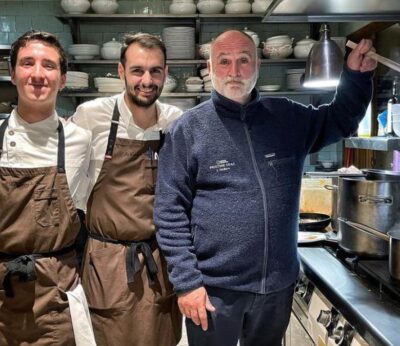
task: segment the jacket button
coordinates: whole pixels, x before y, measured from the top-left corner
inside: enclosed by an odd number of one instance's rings
[[[8,135],[12,135],[10,136],[14,135],[14,131],[10,130],[8,133],[10,134]]]
[[[16,142],[12,141],[11,140],[10,145],[11,147],[15,147],[16,146]]]

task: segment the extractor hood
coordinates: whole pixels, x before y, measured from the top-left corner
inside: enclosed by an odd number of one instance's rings
[[[360,21],[400,21],[400,0],[273,0],[266,12],[263,22],[337,22]]]

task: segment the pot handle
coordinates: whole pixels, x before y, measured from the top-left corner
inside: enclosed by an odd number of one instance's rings
[[[342,222],[346,224],[359,231],[363,232],[381,239],[387,241],[389,241],[389,236],[376,230],[375,229],[365,225],[350,221],[341,217],[339,217],[337,221]]]
[[[358,197],[358,201],[362,204],[382,204],[380,203],[392,205],[393,203],[393,197],[391,196],[373,196],[363,195],[359,195]]]
[[[336,185],[332,185],[326,184],[328,185],[324,185],[324,188],[328,190],[338,190],[338,186]]]

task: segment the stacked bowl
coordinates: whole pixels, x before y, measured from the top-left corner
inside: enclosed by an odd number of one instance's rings
[[[293,42],[293,38],[291,38],[287,35],[281,35],[275,36],[269,38],[263,43],[264,47],[263,50],[263,54],[266,58],[275,59],[282,59],[286,58],[292,54],[293,50],[292,44]]]
[[[97,88],[99,92],[115,93],[119,93],[123,91],[125,89],[125,85],[123,81],[117,78],[99,77],[95,77],[94,80],[95,87]]]
[[[68,49],[68,53],[73,56],[76,60],[89,60],[93,59],[100,54],[100,48],[98,45],[92,44],[71,44]]]
[[[286,72],[286,83],[287,89],[292,90],[302,89],[301,79],[305,72],[305,71],[304,67],[303,69],[287,69]]]
[[[195,59],[195,29],[191,27],[168,27],[163,29],[162,34],[162,39],[166,47],[167,53],[167,59]]]
[[[209,74],[209,72],[208,68],[204,68],[200,70],[200,76],[202,77],[203,81],[204,91],[209,92],[211,92],[213,88],[212,84],[211,77]]]
[[[196,6],[193,1],[194,0],[172,0],[172,2],[169,7],[169,13],[174,14],[187,15],[196,13]]]
[[[227,2],[225,6],[225,13],[230,14],[246,14],[250,13],[251,9],[251,5],[248,0],[227,0]]]
[[[225,5],[223,1],[221,0],[199,0],[197,6],[198,11],[202,14],[217,14],[221,13],[224,9]]]
[[[204,59],[206,59],[206,60],[210,58],[210,56],[211,42],[207,42],[209,43],[204,43],[200,45],[199,46],[199,56]]]
[[[91,4],[91,6],[94,12],[98,14],[113,14],[117,12],[119,6],[117,1],[115,0],[93,0]]]
[[[169,97],[165,99],[161,97],[160,100],[162,102],[169,103],[167,104],[173,105],[177,107],[183,111],[187,110],[196,106],[197,102],[196,97],[178,98],[173,98]]]
[[[61,2],[61,6],[64,11],[69,14],[82,14],[86,12],[90,7],[90,2],[87,0],[62,0]]]
[[[191,92],[199,92],[203,91],[203,80],[199,77],[190,77],[186,79],[185,84],[186,91]]]
[[[168,74],[166,78],[162,92],[164,93],[168,93],[174,91],[176,88],[178,84],[177,79],[173,76],[174,75]]]
[[[87,89],[89,86],[89,74],[84,72],[74,71],[68,71],[67,74],[67,79],[65,87],[68,89],[75,90]]]

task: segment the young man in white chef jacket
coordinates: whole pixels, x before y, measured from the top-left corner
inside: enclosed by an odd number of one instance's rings
[[[167,74],[165,45],[157,38],[151,34],[140,33],[135,35],[127,35],[118,68],[120,79],[125,83],[125,91],[116,96],[101,98],[80,105],[73,117],[74,122],[91,131],[93,140],[93,154],[90,164],[90,195],[87,207],[87,224],[89,236],[83,263],[82,282],[87,296],[95,333],[97,345],[121,345],[172,346],[179,342],[181,335],[181,317],[173,290],[168,278],[166,264],[155,239],[155,227],[153,221],[153,206],[158,157],[165,130],[182,112],[179,108],[158,102]]]
[[[18,106],[0,126],[0,344],[71,345],[95,345],[91,322],[87,312],[87,304],[80,281],[78,263],[74,244],[80,228],[80,223],[76,208],[84,208],[85,188],[82,192],[82,183],[86,180],[90,154],[91,136],[89,132],[58,117],[55,109],[57,94],[65,86],[67,65],[66,55],[58,39],[53,34],[37,31],[31,31],[24,34],[13,43],[10,54],[12,83],[16,86],[18,94]]]

